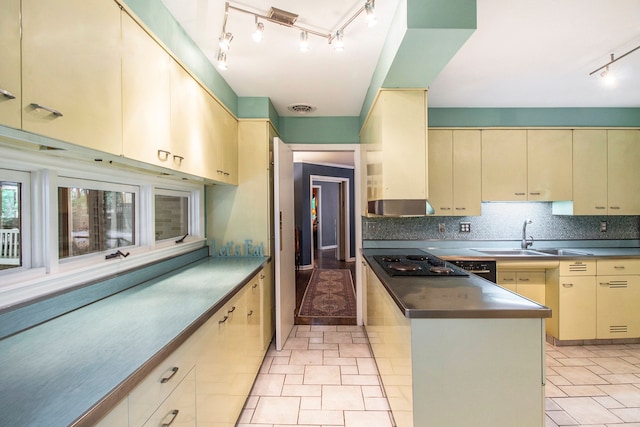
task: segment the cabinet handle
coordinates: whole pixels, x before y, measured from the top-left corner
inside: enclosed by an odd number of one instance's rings
[[[228,312],[229,313],[233,313],[235,311],[236,307],[237,306],[233,306],[230,311],[229,309]]]
[[[160,160],[164,161],[168,159],[169,155],[171,154],[170,152],[166,150],[158,149],[157,152],[157,156]]]
[[[40,104],[34,103],[30,103],[31,107],[35,109],[41,109],[49,112],[55,116],[58,117],[62,117],[63,115],[61,112],[52,108],[44,106]]]
[[[260,277],[260,279],[264,279],[266,276],[263,274],[261,274]]]
[[[177,163],[181,164],[184,159],[184,157],[182,156],[177,155],[173,155],[174,162],[177,159],[180,161]]]
[[[252,287],[252,289],[254,289],[258,287],[258,285],[256,282]]]
[[[595,206],[595,209],[602,210],[606,209],[606,207],[604,206]]]
[[[517,193],[513,193],[517,196],[523,196],[527,194],[524,192],[515,192]]]
[[[167,415],[171,415],[172,416],[168,423],[165,423],[161,424],[161,427],[167,427],[171,426],[177,417],[179,413],[179,409],[175,409],[168,413]]]
[[[529,278],[520,278],[517,280],[521,281],[526,282],[530,280]]]
[[[249,317],[252,316],[253,312],[253,310],[250,310],[247,316]]]
[[[218,323],[221,324],[225,322],[227,322],[225,321],[229,318],[228,317],[226,314],[222,319],[221,321],[220,319]]]
[[[619,270],[624,270],[625,268],[625,266],[614,266],[614,269]]]
[[[221,170],[217,170],[217,173],[222,174],[225,172]]]
[[[618,210],[621,208],[618,206],[610,206],[610,209],[614,210]]]
[[[224,172],[225,177],[226,176],[229,176],[231,174],[227,172]]]
[[[610,283],[608,282],[599,282],[600,286],[604,286],[606,287],[610,286]]]
[[[464,207],[458,207],[454,209],[458,210],[466,210],[466,208]]]
[[[170,381],[175,375],[178,371],[179,369],[178,367],[174,367],[170,369],[171,373],[168,377],[166,377],[162,378],[161,383],[166,383]]]
[[[562,286],[566,288],[570,288],[574,286],[573,285],[572,283],[563,283]]]
[[[5,98],[10,99],[15,99],[15,95],[14,95],[10,92],[7,90],[0,88],[0,94],[4,96]]]
[[[502,281],[505,282],[511,282],[515,280],[514,278],[503,278]]]
[[[443,207],[439,209],[442,210],[447,211],[452,209],[448,207]]]
[[[530,192],[530,195],[541,195],[541,192]]]

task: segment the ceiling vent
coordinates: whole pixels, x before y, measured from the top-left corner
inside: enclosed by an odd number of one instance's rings
[[[288,110],[292,112],[295,112],[299,114],[307,114],[312,112],[316,110],[316,107],[310,105],[304,104],[296,104],[288,106]]]
[[[286,26],[292,26],[296,21],[299,15],[289,12],[273,7],[271,7],[268,13],[268,18],[271,20]]]

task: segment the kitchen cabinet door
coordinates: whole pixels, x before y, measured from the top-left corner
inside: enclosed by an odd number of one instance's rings
[[[2,56],[0,63],[0,124],[15,128],[21,128],[21,39],[20,0],[3,0],[0,4],[0,49]]]
[[[125,157],[160,166],[174,168],[173,154],[179,150],[171,146],[171,117],[170,66],[172,60],[160,45],[156,42],[127,14],[122,11],[122,23],[123,53],[122,61],[123,131],[123,153]]]
[[[640,215],[640,167],[640,130],[629,129],[627,130],[608,130],[608,215]]]
[[[238,181],[238,124],[236,119],[216,100],[211,96],[207,100],[209,118],[208,121],[207,131],[211,138],[207,141],[206,151],[209,164],[204,166],[206,175],[212,179],[222,182],[237,185]]]
[[[528,200],[537,201],[572,200],[572,130],[540,130],[534,129],[527,131],[527,176]]]
[[[559,309],[552,314],[559,317],[559,339],[564,340],[583,340],[596,338],[596,280],[595,276],[560,276],[559,283]]]
[[[597,324],[597,338],[605,339],[614,338],[635,338],[640,337],[640,319],[638,315],[638,307],[640,303],[640,276],[628,275],[600,276],[596,276],[597,284],[597,310],[596,314]]]
[[[573,215],[606,215],[608,211],[607,196],[608,192],[607,155],[607,131],[603,129],[593,129],[583,130],[575,129],[573,135]]]
[[[481,215],[481,132],[477,130],[453,130],[453,198],[454,214],[458,216],[464,216]]]
[[[429,202],[434,209],[436,215],[440,215],[449,216],[454,214],[453,203],[453,161],[453,130],[429,130],[428,135],[428,170],[429,194],[428,198]]]
[[[121,41],[120,10],[116,3],[106,0],[68,0],[54,1],[22,0],[22,126],[24,130],[110,153],[120,155],[122,151]]]
[[[516,288],[517,293],[540,304],[545,305],[545,273],[544,269],[539,271],[517,271]]]
[[[503,130],[482,130],[482,201],[527,201],[527,130]]]

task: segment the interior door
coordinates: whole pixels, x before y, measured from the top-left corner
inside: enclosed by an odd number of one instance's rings
[[[293,153],[289,147],[278,138],[274,138],[273,150],[274,154],[274,206],[275,248],[274,252],[275,266],[276,327],[276,350],[281,351],[294,323],[295,299],[295,262],[294,209],[293,158]]]

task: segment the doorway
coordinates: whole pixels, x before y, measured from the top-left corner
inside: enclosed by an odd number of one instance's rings
[[[310,190],[309,199],[311,203],[309,221],[311,232],[311,263],[315,266],[316,251],[320,250],[335,249],[334,253],[337,260],[346,262],[354,260],[350,253],[351,243],[351,212],[349,207],[350,193],[349,189],[351,178],[310,175]]]

